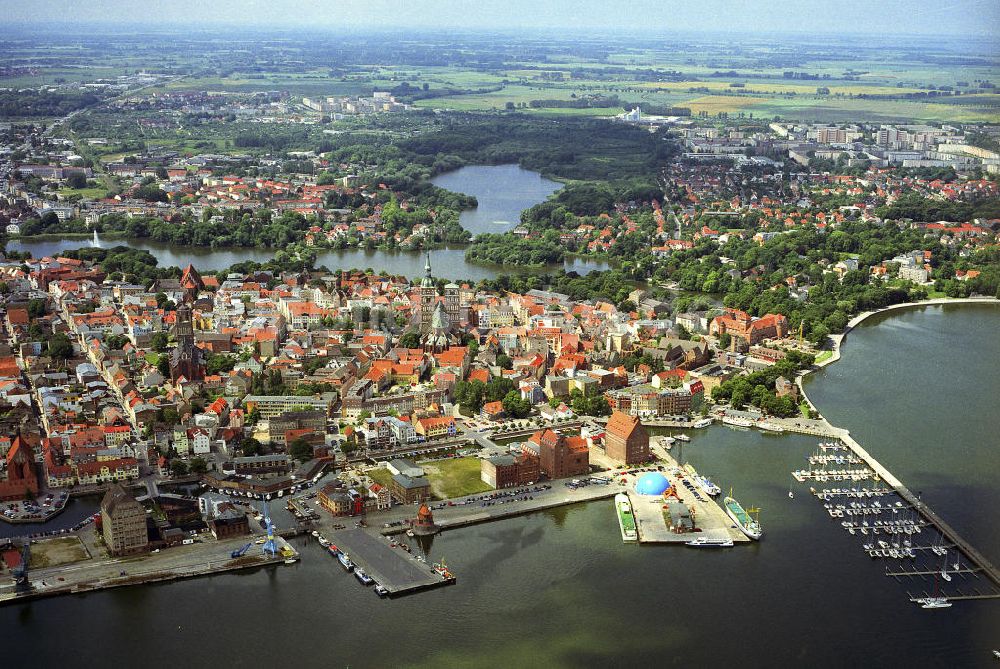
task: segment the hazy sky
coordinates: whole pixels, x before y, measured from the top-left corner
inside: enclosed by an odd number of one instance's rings
[[[86,21],[185,23],[289,25],[344,27],[454,27],[480,29],[501,28],[606,28],[647,31],[692,30],[750,31],[757,32],[792,31],[886,34],[969,34],[997,36],[1000,32],[1000,0],[599,0],[322,0],[0,0],[0,16],[9,22]]]

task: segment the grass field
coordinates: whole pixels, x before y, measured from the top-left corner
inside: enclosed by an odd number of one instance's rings
[[[78,195],[84,198],[91,199],[96,199],[103,198],[108,190],[100,187],[90,188],[83,188],[77,189],[65,187],[58,190],[59,195],[65,197],[69,197],[74,195]]]
[[[377,467],[365,471],[365,474],[371,478],[374,481],[384,487],[388,488],[392,479],[392,475],[387,468]]]
[[[655,89],[688,91],[693,88],[703,88],[715,92],[731,91],[750,94],[783,95],[791,93],[798,95],[815,95],[818,87],[827,87],[832,95],[875,95],[902,94],[919,92],[926,89],[906,87],[872,85],[863,83],[832,85],[822,81],[806,84],[792,84],[775,81],[741,80],[737,77],[725,80],[662,82],[642,82],[637,85]],[[731,83],[744,83],[743,87],[732,88]]]
[[[68,536],[36,541],[32,545],[29,567],[34,569],[58,566],[87,559],[91,556],[81,540],[75,536]]]
[[[474,494],[492,490],[480,477],[481,467],[479,458],[468,457],[432,461],[419,463],[430,482],[433,495],[440,500]]]

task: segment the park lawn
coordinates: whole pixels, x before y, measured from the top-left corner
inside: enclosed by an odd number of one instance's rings
[[[809,405],[804,400],[799,406],[801,417],[808,419],[809,417]]]
[[[823,362],[833,356],[833,351],[828,350],[824,350],[819,353],[815,358],[815,363],[819,363]]]
[[[418,463],[424,470],[426,476],[430,483],[433,495],[439,499],[445,499],[464,496],[492,490],[490,486],[481,480],[481,467],[479,458],[470,457],[430,461]]]

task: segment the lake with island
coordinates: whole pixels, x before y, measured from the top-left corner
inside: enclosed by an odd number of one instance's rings
[[[513,227],[520,218],[521,211],[542,202],[561,185],[516,165],[471,166],[437,176],[433,181],[436,185],[477,197],[479,207],[461,212],[461,223],[475,235],[484,232],[502,232]],[[274,251],[262,248],[212,248],[180,246],[145,239],[99,241],[102,248],[123,245],[151,252],[161,267],[175,266],[184,267],[190,262],[202,271],[217,271],[245,261],[265,262],[273,257]],[[445,279],[478,281],[507,273],[529,274],[562,269],[583,274],[611,267],[606,262],[569,256],[563,264],[542,268],[511,267],[466,262],[464,247],[458,246],[430,250],[434,275]],[[409,277],[423,276],[426,251],[413,251],[351,248],[340,250],[318,249],[316,265],[332,269],[371,269]],[[7,242],[7,250],[29,252],[36,258],[56,255],[61,251],[93,247],[93,239],[76,237],[64,239],[18,239]]]
[[[0,628],[11,641],[5,652],[10,666],[52,666],[72,655],[75,666],[176,666],[178,648],[198,648],[185,662],[193,666],[318,665],[365,667],[603,667],[674,663],[694,666],[805,667],[992,667],[1000,640],[1000,601],[958,602],[949,610],[924,611],[907,600],[906,586],[883,575],[884,565],[861,552],[860,538],[848,535],[803,488],[789,500],[790,475],[816,447],[816,438],[714,427],[692,432],[683,456],[746,504],[761,507],[762,541],[719,551],[623,544],[611,502],[594,502],[446,532],[429,544],[430,558],[446,560],[458,584],[394,600],[381,600],[340,568],[313,539],[293,539],[304,558],[297,565],[38,601],[0,608]],[[1000,371],[1000,305],[925,306],[870,318],[848,335],[841,361],[806,378],[808,395],[834,424],[848,428],[866,448],[994,562],[1000,561],[998,458]],[[46,638],[41,646],[16,643],[19,638]]]

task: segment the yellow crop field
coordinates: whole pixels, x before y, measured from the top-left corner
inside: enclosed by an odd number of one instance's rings
[[[720,112],[735,112],[750,106],[767,101],[766,98],[743,96],[708,95],[692,99],[686,102],[678,103],[677,107],[689,107],[694,115],[704,111],[710,115],[714,115]]]

